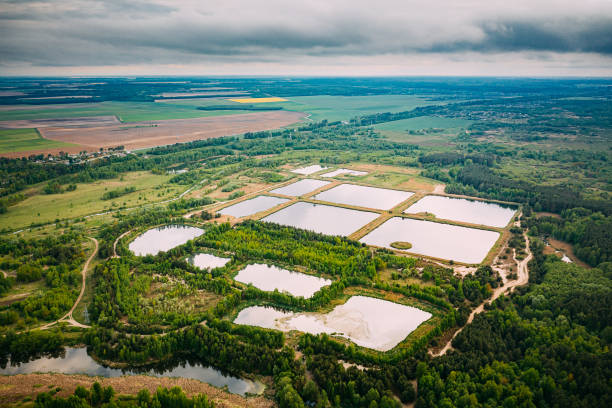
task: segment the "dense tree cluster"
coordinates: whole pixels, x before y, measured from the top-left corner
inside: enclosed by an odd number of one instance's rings
[[[526,223],[530,230],[530,234],[534,236],[549,236],[573,244],[576,256],[590,265],[595,266],[605,262],[612,262],[612,215],[607,215],[581,208],[576,208],[562,212],[561,218],[547,216],[538,218],[534,216],[528,219]]]
[[[188,398],[185,394],[178,386],[171,389],[163,388],[159,388],[152,394],[146,389],[141,390],[135,397],[129,397],[115,398],[116,391],[110,386],[104,388],[96,381],[89,390],[79,385],[75,390],[74,394],[66,398],[56,396],[53,392],[44,392],[37,395],[34,404],[34,408],[95,408],[99,407],[116,408],[208,408],[214,408],[215,404],[208,400],[207,396],[201,394]]]
[[[82,236],[74,232],[69,232],[57,236],[53,236],[41,239],[30,239],[0,238],[0,268],[11,273],[6,279],[3,274],[0,283],[0,293],[5,293],[12,287],[17,284],[42,281],[42,290],[21,300],[0,306],[0,326],[4,326],[16,324],[21,327],[41,320],[45,321],[59,318],[71,307],[77,297],[80,281],[80,270],[85,257],[85,253],[82,246]]]

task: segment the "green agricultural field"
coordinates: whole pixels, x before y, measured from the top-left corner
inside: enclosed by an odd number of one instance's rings
[[[46,139],[41,136],[36,129],[0,129],[0,153],[4,153],[37,150],[74,146],[73,144]]]
[[[199,106],[222,105],[240,105],[225,98],[196,98],[198,99],[175,100],[152,102],[117,102],[113,101],[87,104],[75,104],[55,105],[51,107],[33,106],[29,109],[19,109],[0,111],[0,121],[9,120],[21,120],[63,118],[89,116],[115,116],[124,122],[131,122],[174,119],[182,119],[248,113],[253,113],[248,110],[223,110],[207,111],[195,109]],[[282,107],[287,110],[305,112],[311,114],[311,120],[318,121],[325,119],[330,121],[347,120],[357,116],[378,112],[396,112],[410,110],[420,106],[425,106],[437,103],[419,97],[407,95],[345,96],[332,96],[322,95],[318,96],[293,97],[285,102],[266,103],[270,107]]]
[[[146,102],[113,102],[90,103],[76,106],[71,104],[61,105],[55,105],[51,108],[33,107],[29,109],[20,109],[0,111],[0,121],[7,120],[19,120],[42,119],[64,118],[90,116],[115,116],[124,122],[131,122],[174,119],[184,119],[244,113],[249,111],[207,111],[197,110],[195,106],[190,104]]]
[[[67,219],[124,207],[131,207],[148,203],[166,200],[176,197],[186,187],[166,183],[173,176],[167,175],[155,175],[148,172],[134,172],[124,174],[121,178],[110,180],[101,180],[91,183],[78,183],[75,191],[53,194],[43,194],[42,189],[46,184],[39,184],[25,193],[34,195],[10,207],[7,213],[0,215],[0,230],[5,228],[16,229],[31,225],[33,223],[45,223],[52,222],[56,219]],[[102,195],[107,191],[131,186],[135,187],[136,191],[112,200],[102,200]]]
[[[286,102],[269,103],[265,106],[280,106],[287,110],[298,111],[305,112],[311,114],[310,120],[319,121],[326,119],[329,121],[349,120],[357,116],[362,115],[380,112],[393,112],[408,111],[420,106],[426,106],[439,103],[415,96],[407,95],[384,95],[362,96],[341,96],[320,95],[316,96],[310,96],[292,97]]]

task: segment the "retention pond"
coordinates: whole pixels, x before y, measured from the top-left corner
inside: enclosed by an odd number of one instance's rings
[[[501,235],[497,232],[421,220],[396,217],[390,219],[374,230],[359,240],[361,242],[371,245],[393,249],[391,243],[398,242],[410,244],[409,252],[432,257],[456,261],[471,264],[480,263]]]
[[[380,299],[364,296],[353,296],[345,304],[338,306],[327,314],[315,313],[297,313],[281,311],[273,308],[261,306],[254,306],[243,309],[233,323],[256,326],[284,331],[295,330],[314,334],[325,333],[340,336],[348,339],[360,346],[383,351],[392,349],[421,324],[430,318],[431,314],[419,309]]]
[[[281,292],[286,292],[294,296],[300,296],[306,298],[310,298],[323,287],[330,285],[333,281],[326,279],[280,268],[276,266],[263,264],[249,264],[234,277],[234,280],[247,284],[253,284],[255,287],[264,291],[271,291],[278,290]]]
[[[140,256],[151,255],[155,255],[162,251],[166,251],[183,244],[190,240],[203,234],[203,230],[195,227],[178,225],[168,225],[151,229],[140,235],[129,244],[129,249],[136,255]]]

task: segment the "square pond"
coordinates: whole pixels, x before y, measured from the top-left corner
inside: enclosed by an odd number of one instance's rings
[[[309,230],[320,233],[330,235],[338,235],[347,236],[369,223],[378,217],[378,213],[369,212],[343,208],[325,205],[302,202],[298,202],[280,210],[262,219],[262,221],[271,222],[283,225]]]

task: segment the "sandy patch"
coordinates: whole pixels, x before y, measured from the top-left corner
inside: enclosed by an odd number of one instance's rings
[[[573,251],[573,247],[571,244],[551,238],[548,238],[547,240],[550,246],[555,250],[560,251],[569,257],[572,262],[582,267],[591,268],[589,265],[582,261],[577,258]]]

